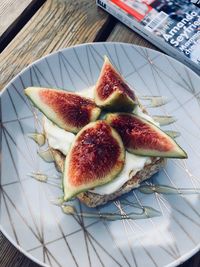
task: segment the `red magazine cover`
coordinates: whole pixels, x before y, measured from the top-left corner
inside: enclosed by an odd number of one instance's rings
[[[200,7],[199,9],[200,0],[174,0],[97,0],[97,4],[99,5],[128,26],[133,29],[151,42],[171,55],[187,64],[198,72],[200,72]]]
[[[131,15],[138,21],[142,21],[147,14],[152,10],[152,6],[151,8],[150,4],[155,1],[153,0],[143,0],[139,1],[135,0],[111,0],[111,2],[112,2],[118,6],[126,12]]]

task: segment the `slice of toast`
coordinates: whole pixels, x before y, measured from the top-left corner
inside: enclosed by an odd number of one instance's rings
[[[124,194],[129,192],[133,189],[139,187],[141,182],[148,179],[154,174],[160,170],[165,164],[167,159],[163,158],[151,157],[151,162],[145,165],[143,169],[139,171],[134,175],[125,183],[123,185],[120,189],[113,193],[108,195],[102,195],[95,193],[92,192],[92,190],[81,193],[77,196],[78,199],[85,204],[90,207],[94,207],[105,204],[109,201],[114,199]],[[65,156],[58,150],[51,148],[52,153],[56,167],[59,172],[63,173],[64,168]],[[139,106],[143,113],[144,113],[148,114],[147,110],[139,103]]]
[[[165,165],[166,159],[162,158],[151,157],[151,163],[145,165],[143,169],[139,171],[126,182],[120,189],[113,193],[108,195],[101,195],[91,192],[93,191],[88,191],[81,193],[77,196],[78,199],[85,204],[90,207],[94,207],[105,204],[109,201],[114,199],[124,194],[129,192],[133,189],[139,187],[140,183],[145,180],[149,178],[154,174],[159,171],[159,169],[163,167]],[[52,153],[54,158],[56,167],[59,171],[63,173],[65,157],[60,151],[51,148]]]

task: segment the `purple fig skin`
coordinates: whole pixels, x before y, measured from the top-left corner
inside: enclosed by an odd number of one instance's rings
[[[63,129],[70,132],[77,133],[82,128],[90,122],[96,120],[100,114],[101,110],[96,105],[93,100],[78,95],[67,91],[47,88],[31,87],[25,89],[25,93],[30,99],[37,108],[48,118],[58,126]]]
[[[130,88],[124,79],[112,65],[108,59],[109,58],[105,57],[105,60],[99,77],[95,87],[95,103],[100,107],[104,109],[115,111],[130,111],[134,109],[134,108],[138,103],[137,98],[134,92]]]
[[[124,113],[115,113],[107,115],[106,120],[120,135],[123,141],[125,148],[131,153],[143,156],[151,156],[171,158],[187,158],[186,152],[169,136],[156,126],[143,118],[136,115]]]

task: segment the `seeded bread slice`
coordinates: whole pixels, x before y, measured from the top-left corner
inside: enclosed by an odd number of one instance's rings
[[[124,194],[129,192],[133,189],[139,187],[140,183],[145,180],[148,179],[154,174],[159,171],[159,169],[163,167],[165,165],[166,159],[162,158],[151,157],[151,163],[145,165],[143,169],[138,172],[133,176],[118,190],[115,193],[107,195],[101,195],[88,191],[81,193],[77,196],[78,199],[85,204],[90,207],[94,207],[105,204],[109,201],[114,199]],[[65,156],[59,151],[51,148],[52,152],[55,162],[56,167],[58,171],[63,172],[64,166]]]

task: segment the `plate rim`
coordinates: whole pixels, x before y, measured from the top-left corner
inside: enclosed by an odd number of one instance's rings
[[[151,53],[159,54],[160,55],[168,58],[177,64],[181,66],[194,75],[196,75],[200,82],[200,76],[194,71],[184,64],[176,59],[168,55],[163,52],[154,50],[154,49],[134,44],[130,43],[122,42],[114,42],[108,41],[110,42],[91,42],[74,45],[67,47],[63,48],[48,54],[34,61],[24,68],[9,81],[3,88],[0,93],[0,98],[1,98],[3,94],[12,83],[21,75],[25,72],[33,65],[38,63],[48,57],[48,58],[57,54],[64,51],[84,46],[92,45],[96,46],[101,45],[117,45],[130,46],[141,49],[141,48],[145,50],[151,51]],[[0,223],[0,230],[3,234],[14,247],[29,259],[43,267],[49,267],[49,266],[32,255],[14,241],[9,235]],[[168,264],[163,266],[164,267],[175,267],[180,264],[183,263],[193,256],[199,251],[200,251],[200,241],[193,249],[187,252],[177,259],[172,262]]]

